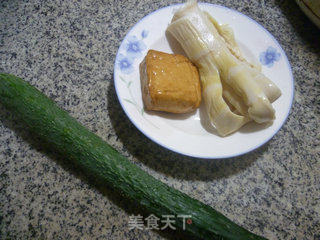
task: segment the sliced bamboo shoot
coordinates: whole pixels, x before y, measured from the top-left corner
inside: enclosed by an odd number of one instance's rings
[[[248,118],[234,113],[232,112],[227,104],[224,100],[222,94],[222,85],[220,79],[219,73],[215,66],[213,65],[211,60],[207,57],[202,58],[201,62],[201,66],[199,70],[203,91],[202,92],[203,96],[203,100],[205,104],[206,111],[211,122],[221,136],[225,136],[238,130],[243,125],[248,122]]]
[[[250,62],[244,58],[238,45],[235,39],[234,33],[231,27],[226,24],[222,25],[218,24],[218,23],[209,13],[205,12],[204,12],[207,16],[211,22],[216,28],[219,33],[223,38],[225,41],[230,52],[241,61],[248,64],[252,69],[250,69],[252,75],[265,94],[269,100],[270,102],[274,102],[275,100],[281,96],[281,92],[279,88],[268,78],[261,73],[261,65],[255,62]],[[228,95],[228,97],[232,97],[230,96]]]
[[[248,108],[248,115],[254,120],[259,123],[271,121],[274,119],[274,110],[265,94],[248,69],[246,63],[240,60],[230,52],[225,40],[220,34],[212,22],[208,17],[198,6],[196,1],[189,1],[184,7],[176,12],[171,23],[167,29],[179,42],[189,58],[200,68],[200,75],[206,73],[211,73],[209,69],[202,69],[208,66],[201,66],[204,58],[209,59],[219,72],[220,76],[244,101]],[[211,111],[211,114],[218,114],[214,111]],[[203,88],[204,93],[209,90]],[[217,117],[210,117],[214,119]]]

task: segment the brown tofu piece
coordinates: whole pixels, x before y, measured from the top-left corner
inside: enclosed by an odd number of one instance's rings
[[[182,55],[176,54],[170,54],[153,50],[149,50],[144,60],[140,65],[140,72],[142,95],[145,109],[150,110],[162,111],[174,113],[185,113],[190,112],[199,107],[201,100],[201,89],[198,70],[190,61],[190,60]]]

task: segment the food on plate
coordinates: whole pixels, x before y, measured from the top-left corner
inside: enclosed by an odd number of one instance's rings
[[[204,12],[222,37],[231,53],[239,59],[239,60],[248,64],[251,66],[250,70],[252,75],[262,89],[263,91],[266,95],[270,102],[274,102],[275,100],[281,96],[281,92],[279,88],[268,78],[261,73],[261,65],[258,63],[252,63],[247,61],[243,56],[238,45],[235,40],[234,32],[230,26],[226,24],[220,25],[209,13],[205,12]]]
[[[17,77],[12,75],[0,73],[0,102],[6,109],[11,111],[26,127],[30,134],[38,136],[46,146],[45,150],[59,154],[64,159],[71,162],[82,169],[85,174],[93,177],[119,193],[121,197],[135,203],[145,213],[160,218],[166,215],[178,216],[177,221],[172,222],[173,226],[193,238],[210,239],[264,239],[239,226],[211,207],[169,186],[145,172],[138,165],[134,164],[97,136],[79,123],[66,112],[58,107],[54,102],[28,83]],[[185,216],[193,222],[186,225],[183,218],[179,216]]]
[[[282,94],[279,88],[269,79],[261,73],[261,67],[256,64],[248,62],[242,55],[240,49],[237,44],[232,29],[226,25],[219,25],[215,19],[206,12],[202,11],[195,0],[191,0],[174,14],[173,18],[167,30],[180,44],[188,57],[198,68],[202,86],[203,99],[208,116],[211,122],[221,136],[225,136],[237,130],[247,122],[253,120],[259,123],[269,122],[275,120],[275,111],[271,104],[274,101]]]
[[[190,60],[183,56],[178,54],[170,54],[153,50],[149,50],[146,56],[140,66],[140,72],[142,96],[145,108],[148,110],[154,110],[175,113],[185,113],[190,112],[199,107],[201,100],[201,89],[198,71],[196,67],[190,62]]]

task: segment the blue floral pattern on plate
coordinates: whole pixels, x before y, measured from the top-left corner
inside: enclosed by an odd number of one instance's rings
[[[133,58],[137,58],[142,56],[142,51],[146,49],[146,46],[142,40],[137,40],[139,39],[135,36],[129,36],[127,39],[126,49],[127,55],[133,57]]]
[[[144,39],[148,36],[148,31],[144,29],[141,33],[141,38],[143,39],[139,40],[136,36],[128,36],[126,40],[126,43],[123,48],[124,48],[125,54],[119,54],[116,63],[117,67],[122,73],[127,75],[132,73],[134,70],[133,66],[135,59],[136,59],[142,56],[143,52],[147,48],[143,40]]]
[[[117,60],[117,65],[121,71],[121,72],[125,74],[129,74],[133,72],[134,70],[133,66],[134,58],[130,57],[130,56],[128,57],[122,54],[119,54]]]
[[[146,38],[148,35],[148,31],[147,30],[143,30],[141,34],[142,39],[143,38]]]
[[[116,63],[116,67],[120,70],[122,74],[128,75],[134,72],[134,61],[138,58],[142,57],[144,52],[147,48],[143,40],[143,39],[147,38],[148,34],[148,30],[143,30],[141,33],[141,41],[135,36],[128,36],[126,40],[126,44],[120,49],[126,54],[119,53],[117,57]],[[118,76],[125,85],[128,90],[129,98],[122,98],[127,102],[133,105],[141,115],[144,118],[144,110],[143,106],[139,106],[139,105],[133,95],[131,87],[134,80],[129,80],[120,75]],[[158,127],[148,120],[147,121],[155,127],[158,128]]]
[[[265,65],[270,68],[275,64],[273,63],[280,60],[281,54],[277,52],[277,51],[274,47],[270,46],[269,46],[266,51],[261,53],[260,56],[260,60],[261,64]]]

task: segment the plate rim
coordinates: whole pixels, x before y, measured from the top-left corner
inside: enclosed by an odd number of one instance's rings
[[[215,156],[200,155],[195,153],[191,154],[175,149],[175,148],[160,142],[155,138],[151,136],[142,129],[137,124],[127,111],[118,93],[119,92],[118,88],[119,88],[116,78],[117,74],[116,63],[118,59],[120,53],[120,49],[125,40],[131,33],[135,28],[135,26],[145,19],[151,16],[159,11],[169,8],[179,7],[184,5],[184,3],[178,3],[163,7],[151,12],[143,17],[131,27],[122,40],[117,51],[114,63],[114,69],[113,78],[117,97],[120,104],[127,117],[128,117],[133,125],[148,138],[157,144],[171,151],[190,157],[204,159],[219,159],[234,158],[251,152],[261,147],[272,139],[279,131],[283,126],[287,120],[291,112],[295,93],[294,84],[295,83],[292,71],[292,67],[286,54],[280,44],[272,34],[259,23],[253,19],[246,15],[238,11],[231,8],[226,7],[222,5],[209,3],[205,2],[200,2],[199,5],[208,5],[211,7],[223,8],[223,9],[234,12],[246,18],[250,21],[254,23],[257,27],[261,29],[270,37],[280,50],[284,57],[284,59],[289,71],[289,76],[291,80],[291,96],[290,103],[287,114],[277,129],[272,133],[270,137],[266,138],[262,143],[251,148],[234,154]]]

